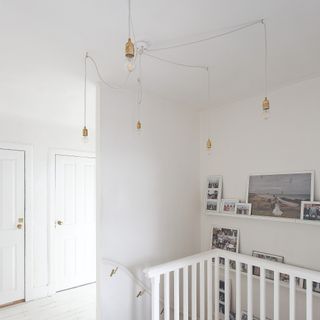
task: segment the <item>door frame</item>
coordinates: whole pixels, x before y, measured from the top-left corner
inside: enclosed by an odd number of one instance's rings
[[[48,170],[48,184],[49,182],[48,191],[48,250],[48,289],[48,294],[53,295],[57,293],[56,288],[55,265],[56,261],[55,252],[55,188],[56,160],[56,155],[66,156],[81,157],[96,158],[96,152],[91,152],[81,151],[61,149],[49,149]]]
[[[24,152],[24,199],[25,203],[24,218],[24,232],[25,236],[24,251],[24,298],[26,302],[30,300],[34,297],[33,290],[33,235],[32,231],[33,219],[32,213],[33,207],[33,145],[16,143],[6,142],[0,142],[0,149],[14,151],[20,151]]]

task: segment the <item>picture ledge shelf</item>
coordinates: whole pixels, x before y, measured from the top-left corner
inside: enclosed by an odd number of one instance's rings
[[[286,223],[294,223],[303,224],[316,225],[320,226],[320,221],[308,220],[295,219],[289,218],[269,217],[253,215],[246,215],[234,214],[218,212],[206,212],[205,215],[210,216],[218,216],[231,218],[240,219],[248,219],[259,220],[272,221]]]

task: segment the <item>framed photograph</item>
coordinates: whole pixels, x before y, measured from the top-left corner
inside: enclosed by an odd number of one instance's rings
[[[235,210],[236,214],[245,215],[251,215],[252,205],[251,203],[237,203],[235,207]]]
[[[232,199],[223,199],[221,202],[221,212],[224,213],[228,213],[233,214],[235,213],[235,209],[236,205],[238,202],[238,200]]]
[[[275,217],[298,219],[300,219],[301,211],[301,205],[302,201],[313,201],[314,193],[314,174],[311,170],[307,172],[295,173],[268,174],[253,175],[249,176],[247,192],[247,203],[252,203],[252,215]]]
[[[253,257],[256,257],[267,260],[282,263],[284,263],[284,257],[267,253],[257,251],[253,251],[252,254]],[[274,272],[270,270],[266,270],[265,274],[266,278],[266,279],[273,280],[274,280]],[[253,266],[253,274],[257,276],[260,276],[260,268],[255,266]]]
[[[219,201],[213,200],[207,200],[206,206],[206,210],[208,211],[215,212],[219,212]]]
[[[302,201],[301,206],[301,219],[304,220],[315,220],[320,221],[320,202],[304,201]]]
[[[220,227],[214,226],[212,227],[211,242],[211,249],[215,249],[216,248],[230,251],[234,252],[238,252],[239,250],[239,230],[237,229],[225,227]]]
[[[206,212],[208,214],[221,211],[220,210],[220,203],[222,195],[222,176],[210,176],[207,178],[206,187],[206,198],[205,196],[206,202],[205,204]]]

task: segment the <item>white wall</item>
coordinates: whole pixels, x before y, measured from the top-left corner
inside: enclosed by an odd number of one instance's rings
[[[32,247],[33,251],[33,255],[32,260],[33,264],[32,287],[32,298],[37,298],[46,295],[48,292],[49,271],[48,260],[48,157],[50,149],[62,149],[84,151],[89,151],[91,152],[95,150],[95,141],[94,137],[85,145],[81,138],[81,122],[79,128],[64,126],[52,123],[49,118],[47,123],[43,121],[35,120],[31,118],[21,118],[16,115],[9,115],[1,112],[0,119],[0,142],[8,142],[22,144],[27,144],[33,146],[33,174],[34,184],[33,189],[34,193],[33,198],[33,211],[32,209],[33,222],[33,226],[27,225],[28,229],[32,227],[33,239]]]
[[[223,192],[224,198],[235,198],[244,201],[247,187],[247,178],[250,173],[263,173],[299,171],[315,169],[315,199],[320,200],[320,153],[317,149],[319,143],[320,129],[320,111],[319,107],[320,95],[320,78],[292,85],[270,94],[271,112],[269,121],[263,120],[261,114],[261,103],[262,97],[255,98],[230,105],[207,110],[202,113],[201,154],[201,168],[202,212],[204,212],[205,178],[208,174],[223,174]],[[319,244],[320,226],[294,223],[259,220],[211,216],[201,215],[202,250],[209,249],[211,225],[218,225],[240,228],[240,252],[251,255],[253,249],[284,256],[287,263],[313,269],[320,270]],[[210,120],[210,133],[214,141],[214,148],[211,155],[206,154],[205,143],[208,132],[208,116]]]
[[[100,129],[100,166],[98,174],[100,178],[102,198],[101,207],[101,236],[100,240],[102,257],[114,260],[129,268],[142,279],[142,270],[149,266],[194,253],[200,250],[199,187],[199,121],[197,113],[171,102],[146,95],[143,102],[142,119],[143,130],[138,134],[135,129],[135,108],[136,94],[112,91],[102,88],[101,92]],[[117,316],[108,313],[108,305],[102,304],[103,317],[107,319],[119,318],[119,314]],[[131,320],[136,318],[129,305],[122,308],[127,308]],[[108,294],[108,287],[102,287],[103,294]],[[136,299],[133,294],[132,299]]]

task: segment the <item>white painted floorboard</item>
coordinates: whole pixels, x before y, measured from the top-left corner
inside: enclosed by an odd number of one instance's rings
[[[96,320],[96,284],[92,284],[58,293],[54,296],[12,306],[0,309],[0,319],[3,320],[76,320]]]

